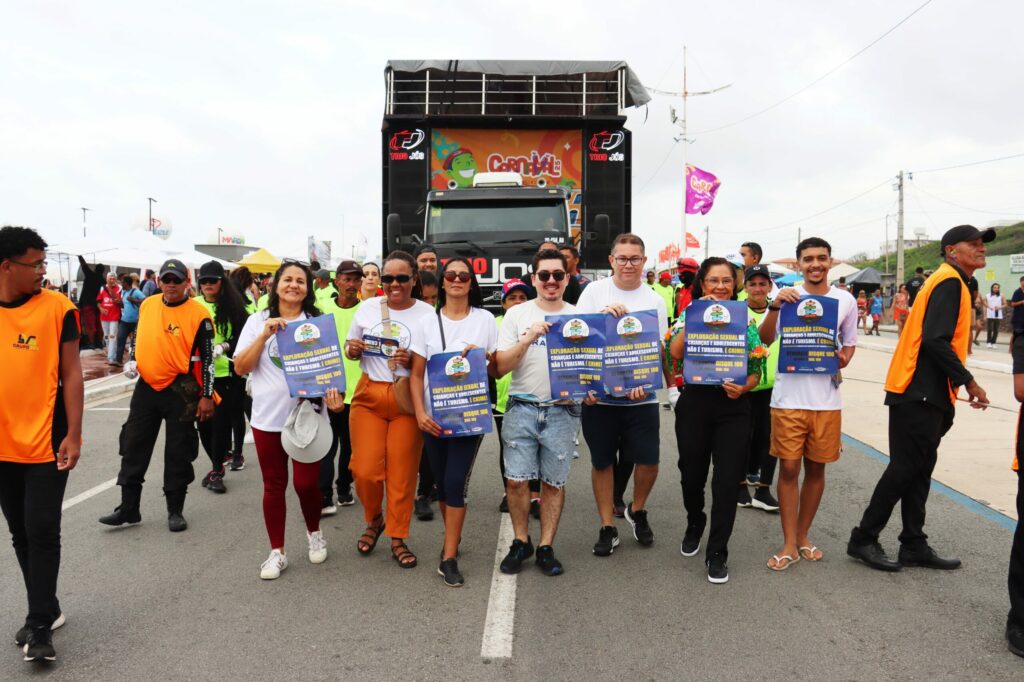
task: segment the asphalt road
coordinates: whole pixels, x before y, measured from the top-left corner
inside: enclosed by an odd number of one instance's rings
[[[730,583],[708,584],[701,558],[681,558],[677,547],[684,527],[671,416],[664,411],[661,428],[663,469],[649,505],[656,545],[644,549],[634,542],[624,521],[618,523],[623,545],[608,559],[591,555],[598,525],[589,480],[589,460],[584,443],[572,473],[564,516],[555,546],[567,573],[550,579],[530,565],[516,578],[511,658],[483,659],[481,653],[501,517],[496,441],[488,437],[475,470],[460,563],[468,583],[460,590],[446,588],[435,570],[442,522],[413,522],[411,544],[422,565],[403,571],[390,559],[385,540],[369,559],[357,555],[354,544],[363,526],[359,505],[323,520],[330,556],[323,565],[310,565],[296,497],[290,492],[287,543],[291,565],[277,581],[260,581],[258,568],[269,550],[261,515],[261,479],[252,446],[247,446],[247,469],[227,475],[228,494],[217,496],[197,487],[207,462],[203,453],[196,463],[197,481],[185,505],[189,531],[169,534],[160,489],[161,455],[156,456],[143,497],[142,525],[111,530],[95,521],[118,503],[118,488],[105,490],[66,510],[60,596],[69,623],[55,634],[59,660],[46,670],[23,662],[13,643],[0,660],[0,678],[119,679],[531,679],[1023,679],[1024,663],[1005,649],[1006,570],[1011,534],[1008,525],[937,492],[930,501],[928,529],[937,548],[965,559],[964,569],[948,573],[909,568],[898,574],[880,574],[845,558],[845,543],[884,465],[851,440],[840,462],[829,468],[828,489],[811,537],[827,556],[818,564],[802,561],[783,574],[767,571],[764,561],[782,545],[777,516],[741,508],[730,548]],[[70,478],[67,500],[116,476],[116,442],[127,398],[87,410],[85,456]],[[12,551],[0,552],[0,612],[12,638],[24,615],[23,587]],[[888,530],[882,542],[891,553],[897,550],[897,528]],[[491,604],[493,613],[512,612],[507,604]]]

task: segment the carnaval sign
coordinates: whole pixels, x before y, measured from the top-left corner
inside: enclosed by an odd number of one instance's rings
[[[721,182],[716,176],[687,163],[685,179],[685,211],[689,214],[707,214],[711,209]]]

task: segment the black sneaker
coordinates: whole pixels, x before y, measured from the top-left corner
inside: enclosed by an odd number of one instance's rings
[[[242,471],[245,467],[245,460],[244,456],[240,453],[236,453],[232,455],[231,461],[229,467],[231,471]]]
[[[434,513],[429,498],[425,496],[416,496],[414,503],[414,512],[418,520],[423,521],[431,521],[434,517]]]
[[[339,491],[337,495],[337,505],[341,507],[353,506],[355,503],[355,499],[353,495],[350,490],[345,492]]]
[[[114,526],[118,526],[126,524],[136,524],[141,522],[141,515],[138,508],[130,509],[125,508],[120,504],[113,512],[99,518],[99,522],[106,525]]]
[[[532,498],[530,505],[530,512],[531,516],[535,519],[540,519],[540,512],[541,502],[540,498]]]
[[[438,574],[442,576],[446,585],[450,587],[460,587],[464,585],[464,579],[461,573],[459,572],[457,563],[455,559],[441,561],[438,570]]]
[[[44,661],[51,662],[56,660],[56,654],[52,642],[52,638],[51,629],[45,627],[33,628],[29,631],[26,642],[23,648],[24,655],[23,660],[29,662],[40,662]]]
[[[211,492],[220,493],[226,493],[226,488],[223,481],[223,472],[211,470],[204,478],[202,482],[202,487],[209,489]]]
[[[503,495],[502,499],[499,505],[499,513],[509,513],[507,495]]]
[[[19,647],[24,647],[27,641],[30,629],[26,624],[16,632],[15,639],[15,644]],[[52,632],[65,624],[66,618],[62,612],[52,623],[50,628]]]
[[[654,540],[654,534],[648,522],[647,517],[648,512],[645,510],[640,510],[636,511],[632,510],[632,502],[624,509],[624,518],[629,522],[632,527],[634,537],[642,546],[649,546],[653,544]]]
[[[500,563],[500,572],[507,574],[517,574],[521,569],[522,563],[534,554],[534,549],[529,535],[525,543],[518,539],[514,539],[511,544],[509,552]]]
[[[715,554],[707,560],[708,574],[708,581],[714,584],[723,584],[728,582],[729,576],[726,560],[724,555],[720,553]]]
[[[751,501],[752,507],[768,512],[778,512],[779,508],[779,504],[777,500],[772,494],[768,486],[758,486]]]
[[[552,546],[547,545],[537,547],[536,564],[546,576],[556,576],[564,573],[564,569],[561,563],[555,558]]]
[[[1024,628],[1017,625],[1008,625],[1006,631],[1007,646],[1009,651],[1017,656],[1024,657]]]
[[[748,508],[752,507],[752,500],[746,483],[741,483],[739,487],[739,491],[737,499],[737,506],[743,508]]]
[[[625,504],[623,500],[616,500],[613,504],[613,516],[616,518],[624,518],[625,508]]]
[[[171,532],[181,532],[187,529],[188,525],[181,512],[169,512],[168,517],[168,527]]]
[[[617,530],[614,526],[602,526],[599,531],[599,538],[593,548],[593,554],[601,557],[609,556],[614,552],[614,548],[620,544],[619,538]]]
[[[700,543],[703,529],[692,526],[688,526],[680,546],[680,553],[686,557],[691,557],[696,555],[700,549]]]

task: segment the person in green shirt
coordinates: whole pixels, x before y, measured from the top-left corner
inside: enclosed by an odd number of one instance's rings
[[[666,270],[659,275],[658,282],[652,285],[653,290],[665,301],[669,327],[674,322],[673,315],[676,291],[671,282],[672,275]]]
[[[333,435],[330,448],[320,465],[320,489],[322,497],[322,516],[335,515],[338,506],[351,506],[355,502],[352,492],[353,480],[349,468],[352,451],[349,426],[349,409],[338,412],[328,412]],[[354,260],[344,260],[337,267],[334,283],[337,292],[334,296],[318,298],[316,305],[322,313],[333,315],[340,343],[346,339],[354,316],[361,303],[358,296],[362,284],[363,270]],[[359,361],[350,359],[342,352],[346,380],[345,403],[350,406],[358,383],[362,375]],[[335,481],[335,454],[338,454],[337,477]],[[334,487],[337,491],[337,506],[334,501]]]
[[[333,299],[338,293],[331,280],[331,273],[325,269],[319,269],[315,275],[315,287],[314,292],[315,298],[318,303],[323,300],[329,299]]]
[[[211,261],[202,265],[199,270],[198,283],[200,294],[194,299],[209,310],[214,322],[214,392],[221,400],[216,406],[213,419],[199,422],[199,434],[201,442],[211,461],[211,469],[202,480],[202,486],[215,493],[227,492],[224,483],[225,461],[228,457],[232,438],[232,424],[242,410],[242,384],[234,374],[230,360],[247,317],[245,300],[219,262]]]
[[[779,337],[769,345],[765,367],[766,375],[749,394],[751,417],[750,446],[745,480],[741,481],[738,502],[738,507],[755,508],[768,512],[778,512],[779,503],[773,496],[770,489],[773,480],[777,460],[769,454],[771,427],[771,410],[770,406],[779,353]],[[748,319],[759,328],[765,317],[771,300],[769,294],[772,288],[772,281],[768,267],[759,263],[747,268],[744,275],[744,290],[748,307]],[[755,492],[752,498],[748,486],[755,487]]]

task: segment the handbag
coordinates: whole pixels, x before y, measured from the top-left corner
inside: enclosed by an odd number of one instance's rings
[[[396,365],[393,360],[389,360],[388,365],[392,373],[393,393],[400,412],[412,416],[415,412],[411,396],[411,385],[408,377],[400,377],[395,375]],[[385,336],[392,338],[392,326],[390,322],[390,315],[386,297],[383,297],[380,302],[381,308],[382,327],[385,331]]]

